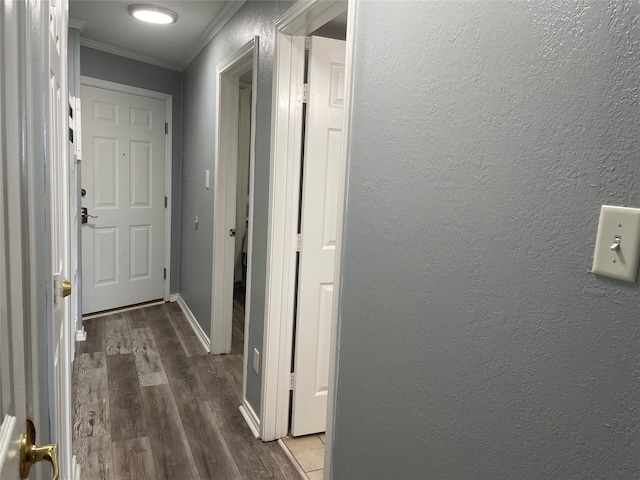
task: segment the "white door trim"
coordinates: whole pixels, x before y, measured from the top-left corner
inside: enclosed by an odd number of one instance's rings
[[[247,247],[247,261],[246,298],[250,300],[251,288],[251,257],[253,230],[255,139],[256,100],[259,37],[255,37],[231,56],[217,66],[216,124],[215,141],[216,147],[214,169],[213,242],[211,325],[210,339],[211,353],[216,354],[231,352],[232,326],[234,255],[235,243],[229,240],[229,225],[235,225],[235,202],[236,188],[227,188],[228,166],[237,161],[238,116],[239,112],[239,76],[252,67],[253,89],[251,108],[251,139],[249,169],[249,217]],[[245,311],[245,332],[248,332],[250,313],[250,302],[246,302]],[[244,363],[246,368],[248,342],[244,341]],[[243,399],[246,391],[245,378],[243,374]],[[221,139],[233,139],[230,143]]]
[[[276,24],[272,120],[272,139],[267,257],[267,282],[263,355],[261,413],[261,437],[265,442],[287,436],[289,416],[291,360],[292,356],[296,265],[295,260],[299,189],[300,152],[302,111],[299,107],[300,86],[302,82],[303,66],[299,60],[299,48],[305,43],[295,36],[307,35],[348,8],[349,19],[347,28],[345,81],[347,87],[345,101],[342,153],[347,158],[351,107],[351,89],[353,85],[352,53],[354,48],[353,21],[356,11],[356,2],[341,0],[314,0],[295,4]],[[325,464],[331,466],[331,441],[335,388],[335,371],[338,360],[337,344],[341,262],[341,252],[346,174],[346,167],[341,173],[338,204],[341,208],[338,217],[336,255],[336,279],[330,362],[329,402],[327,422],[328,430]]]
[[[165,243],[164,264],[167,272],[164,284],[164,302],[170,301],[171,257],[171,220],[172,198],[172,148],[173,118],[172,112],[173,96],[169,94],[145,89],[94,78],[86,76],[81,76],[81,85],[86,86],[100,88],[117,92],[136,95],[165,101],[166,121],[168,124],[168,131],[165,137],[165,195],[167,198],[167,206],[165,210]],[[81,269],[81,259],[78,259],[78,263]]]

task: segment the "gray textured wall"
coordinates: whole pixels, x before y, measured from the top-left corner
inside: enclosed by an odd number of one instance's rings
[[[160,92],[173,95],[172,168],[172,217],[171,240],[171,274],[170,293],[177,293],[179,289],[181,208],[180,207],[182,182],[180,181],[182,172],[181,160],[182,142],[182,73],[85,47],[81,47],[80,53],[81,75]]]
[[[640,207],[639,154],[640,3],[629,1],[538,1],[524,2],[360,2],[356,30],[355,87],[345,235],[335,441],[333,448],[334,480],[377,479],[640,479],[639,435],[640,409],[639,286],[594,276],[590,271],[600,206],[604,203]]]
[[[249,341],[249,352],[256,346],[262,353],[265,297],[267,226],[269,186],[273,50],[274,22],[294,3],[272,1],[258,2],[248,1],[188,67],[184,72],[184,136],[182,226],[180,293],[206,333],[210,332],[211,322],[212,254],[214,181],[212,177],[211,189],[207,190],[204,185],[205,170],[214,171],[216,121],[215,116],[215,101],[217,88],[216,67],[256,36],[260,36],[257,93],[255,172],[255,183],[252,258],[252,283],[250,303],[250,325],[244,341]],[[259,416],[261,380],[249,365],[247,372],[247,399]],[[199,218],[199,229],[194,228],[193,219],[196,214]]]

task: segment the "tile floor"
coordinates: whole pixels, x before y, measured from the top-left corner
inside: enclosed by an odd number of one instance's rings
[[[318,434],[299,437],[287,437],[283,439],[286,446],[300,467],[306,473],[308,480],[323,480],[323,475],[325,444],[325,434]]]

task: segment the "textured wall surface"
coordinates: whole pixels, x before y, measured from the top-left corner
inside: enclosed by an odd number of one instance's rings
[[[258,2],[248,1],[187,68],[184,72],[184,134],[182,226],[180,293],[206,333],[210,334],[211,320],[212,259],[214,179],[211,179],[211,189],[207,190],[204,185],[205,169],[214,174],[216,120],[215,115],[215,103],[217,87],[216,67],[256,36],[259,36],[259,58],[257,90],[254,214],[252,256],[252,279],[249,332],[245,332],[245,341],[249,341],[249,352],[255,347],[262,353],[265,301],[267,222],[268,217],[272,88],[274,24],[276,20],[294,3],[271,1]],[[259,416],[261,380],[249,365],[247,372],[247,399]],[[199,226],[196,230],[192,219],[199,216]]]
[[[344,251],[335,441],[333,451],[334,480],[375,479],[640,479],[640,331],[638,286],[590,274],[600,204],[640,207],[639,154],[640,3],[628,1],[538,1],[525,2],[360,2],[356,31],[355,82]]]
[[[181,185],[182,117],[182,73],[89,48],[81,47],[80,53],[81,75],[169,94],[173,95],[172,168],[172,196],[171,261],[171,276],[170,293],[177,293],[179,288],[179,275],[180,267]]]

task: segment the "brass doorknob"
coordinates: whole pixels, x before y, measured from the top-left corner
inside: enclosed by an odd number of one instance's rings
[[[22,479],[28,478],[31,466],[41,461],[47,461],[51,463],[53,473],[52,480],[59,480],[58,455],[58,444],[47,445],[38,447],[34,445],[35,441],[35,427],[31,421],[27,419],[27,433],[23,434],[21,438],[20,457],[20,475]]]
[[[62,297],[66,297],[70,295],[71,293],[71,284],[69,281],[65,280],[62,283]]]

